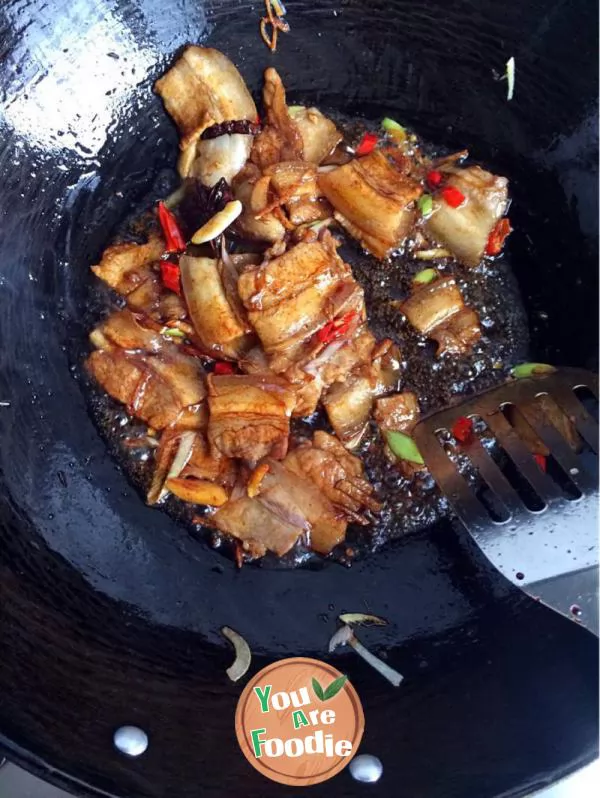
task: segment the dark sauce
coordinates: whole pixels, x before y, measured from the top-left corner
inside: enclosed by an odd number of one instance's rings
[[[471,270],[448,259],[425,263],[399,251],[382,263],[366,253],[338,227],[333,229],[343,242],[339,254],[351,265],[355,278],[364,287],[369,326],[378,340],[389,336],[400,346],[402,357],[401,390],[413,390],[419,397],[422,415],[461,402],[463,398],[504,382],[513,363],[527,360],[529,340],[526,312],[510,264],[510,250],[492,262],[488,260]],[[360,458],[384,508],[368,527],[349,525],[346,539],[330,556],[344,566],[384,545],[390,540],[429,528],[451,513],[448,504],[427,472],[408,480],[397,466],[390,462],[373,420],[356,453]],[[423,268],[434,266],[443,274],[454,274],[467,305],[479,312],[483,337],[468,355],[435,357],[436,344],[417,333],[398,311],[397,302],[408,296],[413,276]],[[146,441],[147,427],[128,415],[123,407],[97,388],[84,372],[82,378],[93,417],[109,449],[144,498],[153,471],[153,443]],[[169,495],[160,507],[182,524],[182,534],[190,534],[231,556],[232,540],[198,522],[211,510],[191,506]],[[147,200],[124,222],[117,236],[121,239],[144,239],[144,213],[178,185],[175,174],[166,170],[159,175]],[[263,567],[319,567],[321,558],[309,552],[301,540],[293,550],[282,559],[269,555],[256,563]],[[96,287],[87,314],[90,329],[115,306],[114,296],[104,287]],[[309,418],[292,420],[292,437],[311,436],[316,428],[331,431],[324,411],[319,411]],[[356,143],[364,131],[377,129],[372,124],[331,113],[349,143]],[[419,145],[428,154],[446,154],[419,140]]]

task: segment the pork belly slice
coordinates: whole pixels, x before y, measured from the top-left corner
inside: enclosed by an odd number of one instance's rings
[[[307,530],[308,522],[304,521],[306,527],[298,525],[300,519],[285,519],[272,512],[256,498],[250,498],[246,494],[230,500],[216,511],[211,520],[217,529],[234,537],[242,542],[244,550],[249,552],[254,557],[263,557],[269,550],[280,557],[289,552],[300,536]]]
[[[251,151],[253,136],[242,134],[224,135],[208,140],[201,140],[201,134],[210,126],[227,121],[238,120],[256,121],[257,115],[256,107],[241,75],[229,59],[217,50],[195,46],[189,46],[168,72],[155,83],[155,90],[163,100],[166,109],[179,129],[181,153],[178,166],[181,177],[196,177],[208,186],[214,186],[222,177],[230,182],[243,166]]]
[[[312,441],[304,441],[287,455],[283,465],[289,470],[312,481],[332,503],[335,508],[346,520],[364,524],[368,523],[365,512],[379,512],[381,506],[374,496],[374,489],[365,478],[363,465],[360,459],[349,453],[336,438],[322,431],[316,431]]]
[[[337,255],[331,237],[324,236],[322,241],[298,244],[283,254],[240,276],[238,287],[241,298],[248,311],[249,320],[255,329],[270,360],[271,369],[283,372],[303,350],[303,345],[320,329],[333,320],[351,312],[361,319],[365,316],[363,290],[352,277],[350,269]],[[282,361],[279,365],[273,362],[274,356],[282,356]]]
[[[91,267],[94,274],[105,282],[118,293],[126,297],[142,287],[147,281],[155,276],[152,266],[158,262],[164,251],[164,241],[159,235],[152,235],[145,244],[139,244],[128,242],[112,245],[104,250],[100,263]]]
[[[377,399],[375,403],[374,418],[380,430],[384,434],[390,431],[400,432],[410,436],[420,417],[420,410],[418,398],[413,392],[401,392],[386,397]],[[405,460],[399,460],[387,445],[385,449],[388,458],[403,474],[407,479],[411,479],[419,472],[425,470],[425,466]]]
[[[463,298],[453,276],[439,278],[428,284],[417,287],[400,308],[411,324],[420,332],[438,342],[437,356],[445,353],[456,354],[463,354],[469,351],[481,336],[478,313],[465,306]]]
[[[263,100],[265,111],[265,126],[256,138],[252,149],[251,160],[262,169],[282,161],[291,160],[301,160],[318,164],[331,152],[342,138],[334,123],[315,108],[293,107],[291,112],[287,105],[285,91],[281,78],[274,68],[267,68],[264,77]]]
[[[423,192],[421,184],[396,165],[382,151],[376,150],[370,154],[345,164],[334,170],[319,174],[318,183],[323,193],[335,210],[335,217],[351,236],[357,239],[366,250],[379,258],[383,258],[393,249],[400,246],[411,230],[415,217],[414,202]]]
[[[384,432],[392,430],[410,434],[420,415],[420,410],[417,396],[412,392],[400,392],[389,396],[377,399],[375,403],[374,418],[380,430]]]
[[[390,391],[397,389],[400,377],[400,354],[398,349],[389,339],[374,347],[367,361],[356,365],[346,378],[334,383],[324,394],[323,403],[330,422],[337,436],[346,447],[351,449],[357,446],[365,433],[370,418],[375,397]]]
[[[453,167],[444,170],[444,175],[448,176],[445,185],[458,189],[464,196],[466,201],[457,208],[453,208],[440,197],[434,199],[432,215],[425,222],[425,232],[429,238],[447,248],[463,264],[470,267],[477,266],[483,257],[490,234],[498,221],[506,213],[508,200],[508,180],[488,172],[477,166],[460,169]]]
[[[95,379],[109,395],[127,406],[129,412],[158,430],[168,426],[180,424],[189,428],[201,423],[199,419],[198,410],[206,395],[203,370],[197,359],[182,354],[174,344],[164,343],[156,353],[123,349],[110,341],[110,332],[107,324],[97,337],[92,334],[92,340],[100,344],[100,348],[90,354],[86,362],[86,366]],[[141,338],[138,343],[143,344]]]
[[[295,397],[287,381],[276,376],[250,375],[211,375],[208,382],[209,386],[208,402],[210,414],[208,428],[208,438],[212,451],[219,452],[227,457],[236,457],[254,463],[269,455],[276,459],[282,459],[288,450],[289,420],[295,405]]]
[[[243,306],[234,293],[231,276],[221,262],[214,259],[184,255],[180,259],[180,267],[183,291],[194,329],[204,348],[218,356],[237,358],[252,345],[253,337]]]

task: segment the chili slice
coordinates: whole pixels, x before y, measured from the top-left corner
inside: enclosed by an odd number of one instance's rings
[[[186,243],[180,230],[175,216],[169,211],[163,202],[158,202],[158,217],[166,243],[166,251],[174,253],[184,251],[186,247]]]
[[[316,334],[317,338],[320,343],[328,344],[344,335],[349,329],[357,314],[356,311],[351,311],[339,319],[335,319],[328,323],[318,330]]]
[[[541,470],[545,473],[547,469],[547,459],[544,455],[540,454],[533,454],[534,458],[537,464]]]
[[[473,424],[472,420],[466,417],[460,417],[453,426],[451,431],[454,438],[461,444],[467,444],[472,440],[473,434]]]
[[[162,261],[160,265],[162,282],[166,288],[180,295],[181,293],[181,280],[180,269],[178,265],[167,261]]]
[[[488,255],[494,256],[500,254],[504,246],[505,240],[512,231],[509,219],[506,216],[497,222],[488,239],[485,252]]]
[[[437,170],[432,170],[427,174],[426,179],[427,183],[433,188],[436,188],[440,186],[443,180],[443,176],[441,172]]]
[[[228,375],[233,374],[235,370],[233,365],[228,362],[215,362],[213,373],[217,375]]]
[[[375,148],[378,142],[378,135],[371,133],[365,133],[362,138],[355,151],[357,156],[362,156],[370,154]]]
[[[453,208],[458,208],[464,203],[466,199],[464,194],[458,189],[452,186],[446,186],[441,191],[441,195],[445,202]]]

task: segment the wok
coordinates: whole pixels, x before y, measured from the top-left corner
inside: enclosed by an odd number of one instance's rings
[[[226,623],[240,631],[251,645],[256,669],[279,657],[304,655],[327,659],[326,646],[339,612],[369,609],[390,619],[387,630],[363,636],[378,652],[385,651],[407,678],[396,691],[350,655],[335,656],[335,664],[349,674],[362,699],[367,723],[361,751],[379,755],[385,772],[372,795],[446,798],[524,795],[597,756],[598,658],[596,638],[510,587],[449,521],[396,542],[347,569],[331,564],[291,571],[246,567],[241,571],[161,512],[147,508],[110,455],[90,418],[85,394],[73,373],[85,345],[91,264],[132,207],[165,191],[176,152],[176,133],[150,86],[184,43],[208,41],[234,60],[255,92],[269,62],[281,70],[292,102],[310,102],[376,118],[386,114],[402,119],[430,139],[450,146],[468,145],[475,157],[512,179],[511,255],[529,315],[532,360],[594,368],[597,349],[597,221],[596,188],[597,8],[591,2],[453,0],[287,3],[292,30],[272,57],[258,37],[259,2],[190,0],[5,0],[0,9],[1,89],[0,439],[0,731],[9,758],[81,795],[156,797],[292,795],[293,790],[268,782],[248,766],[234,741],[234,711],[240,689],[224,675],[233,655],[217,630]],[[149,733],[150,748],[140,759],[126,759],[112,747],[113,731],[124,724],[138,725]],[[360,796],[367,790],[344,772],[331,782],[311,788],[314,795]],[[517,64],[516,98],[508,104],[505,84],[494,79],[511,55]],[[563,537],[594,520],[575,513],[560,524]]]

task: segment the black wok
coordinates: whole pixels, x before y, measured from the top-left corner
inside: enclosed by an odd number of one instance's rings
[[[232,653],[217,631],[224,623],[236,627],[251,644],[256,669],[279,657],[301,655],[327,658],[325,649],[339,611],[369,609],[390,619],[388,631],[364,638],[391,658],[407,678],[396,691],[349,654],[335,659],[349,675],[363,700],[367,725],[362,750],[380,756],[385,772],[373,795],[439,798],[480,798],[523,795],[597,756],[597,640],[508,585],[449,522],[396,542],[348,570],[333,564],[291,571],[236,567],[160,512],[146,507],[109,454],[88,413],[85,394],[71,372],[84,341],[91,264],[133,206],[161,194],[174,160],[177,136],[150,87],[183,43],[208,40],[231,57],[255,91],[265,66],[273,62],[282,73],[291,97],[376,118],[388,114],[404,120],[434,141],[463,147],[512,179],[511,254],[529,315],[532,359],[594,368],[597,349],[597,218],[596,189],[597,7],[589,2],[459,0],[287,3],[292,31],[273,58],[258,38],[259,2],[188,0],[5,0],[0,8],[0,88],[2,100],[0,159],[0,567],[0,733],[8,757],[77,793],[146,798],[293,794],[253,772],[237,748],[232,725],[239,689],[224,674]],[[151,736],[148,752],[138,760],[125,760],[112,746],[112,732],[124,723],[140,726]],[[345,772],[311,791],[311,795],[362,795],[366,790]],[[515,100],[506,102],[506,85],[493,79],[511,55],[518,65]],[[573,517],[561,534],[594,519]]]

